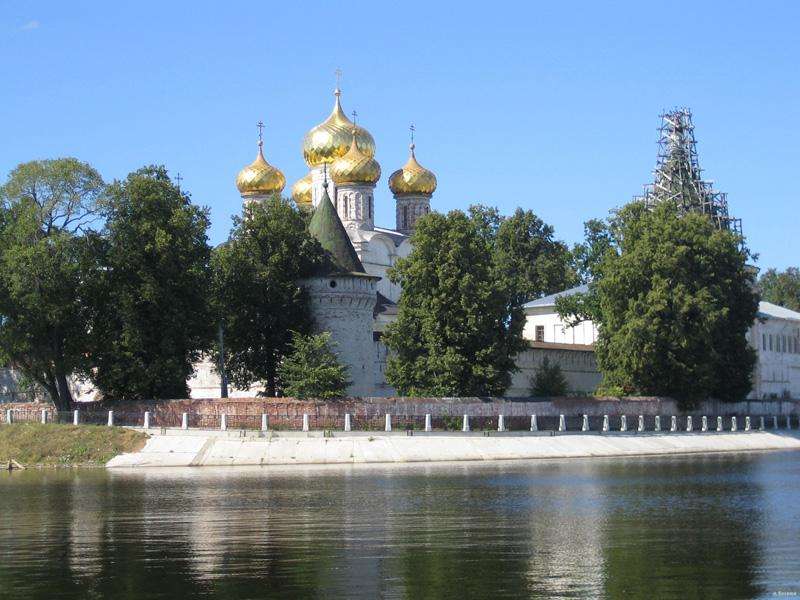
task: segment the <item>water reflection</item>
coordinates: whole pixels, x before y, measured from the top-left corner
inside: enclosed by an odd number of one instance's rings
[[[800,489],[800,456],[776,453],[690,458],[591,460],[386,467],[167,469],[131,471],[28,471],[0,477],[0,598],[250,598],[321,597],[454,598],[518,597],[745,598],[791,590],[800,577],[800,522],[795,500]]]

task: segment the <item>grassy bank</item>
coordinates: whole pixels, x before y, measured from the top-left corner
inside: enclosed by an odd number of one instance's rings
[[[147,436],[143,433],[122,428],[85,425],[78,426],[54,424],[19,423],[0,426],[0,464],[5,464],[12,459],[27,467],[34,466],[101,466],[113,457],[121,453],[137,451],[143,447]]]

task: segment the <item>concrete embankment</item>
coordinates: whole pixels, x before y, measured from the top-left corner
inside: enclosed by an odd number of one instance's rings
[[[470,461],[683,454],[800,449],[800,437],[787,433],[756,432],[633,434],[618,433],[604,434],[547,435],[501,434],[486,436],[479,434],[417,434],[409,436],[402,433],[342,434],[335,437],[324,437],[320,434],[281,432],[260,436],[238,437],[226,432],[168,432],[151,436],[141,451],[117,456],[107,463],[107,467],[195,466],[384,463],[432,462],[443,461]]]

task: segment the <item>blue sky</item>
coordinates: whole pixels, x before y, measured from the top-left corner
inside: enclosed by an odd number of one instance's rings
[[[417,158],[439,176],[432,208],[444,211],[478,202],[499,206],[506,213],[518,206],[534,210],[570,244],[582,238],[582,223],[628,201],[649,180],[655,163],[658,116],[665,107],[687,106],[693,109],[701,164],[718,189],[728,192],[731,212],[743,219],[744,230],[762,268],[800,265],[800,205],[795,179],[800,161],[800,39],[800,2],[574,2],[570,3],[296,2],[0,2],[0,176],[27,159],[72,155],[92,163],[109,181],[145,164],[159,163],[180,174],[194,201],[211,208],[213,243],[224,240],[242,203],[233,184],[237,171],[255,157],[256,121],[264,119],[266,158],[284,172],[289,186],[307,171],[300,150],[303,134],[330,113],[335,68],[343,69],[343,103],[375,137],[383,174],[376,196],[377,224],[394,226],[394,207],[385,179],[406,160],[409,122],[417,124]]]

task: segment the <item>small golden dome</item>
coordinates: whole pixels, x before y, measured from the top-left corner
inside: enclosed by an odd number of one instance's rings
[[[292,188],[292,198],[298,207],[305,210],[310,210],[313,208],[312,197],[312,176],[310,172],[307,175],[297,181]]]
[[[340,102],[340,89],[335,89],[335,104],[332,112],[324,122],[311,129],[305,136],[303,143],[303,157],[310,168],[326,163],[330,164],[347,153],[351,143],[351,132],[355,126],[358,146],[362,152],[372,158],[375,153],[375,141],[369,132],[363,128],[355,125],[343,112]]]
[[[410,146],[410,155],[408,160],[404,166],[390,175],[388,182],[390,189],[395,196],[419,195],[430,196],[436,190],[437,184],[437,179],[433,172],[421,166],[417,161],[415,155],[415,146],[412,142]]]
[[[373,158],[360,150],[357,143],[357,131],[353,129],[351,144],[347,153],[332,164],[330,171],[332,180],[338,185],[345,184],[362,184],[373,185],[380,179],[381,171],[379,163]]]
[[[265,195],[282,192],[285,186],[285,178],[282,172],[268,163],[263,156],[262,145],[262,141],[258,142],[259,149],[257,157],[252,163],[240,171],[236,179],[236,185],[242,196]]]

